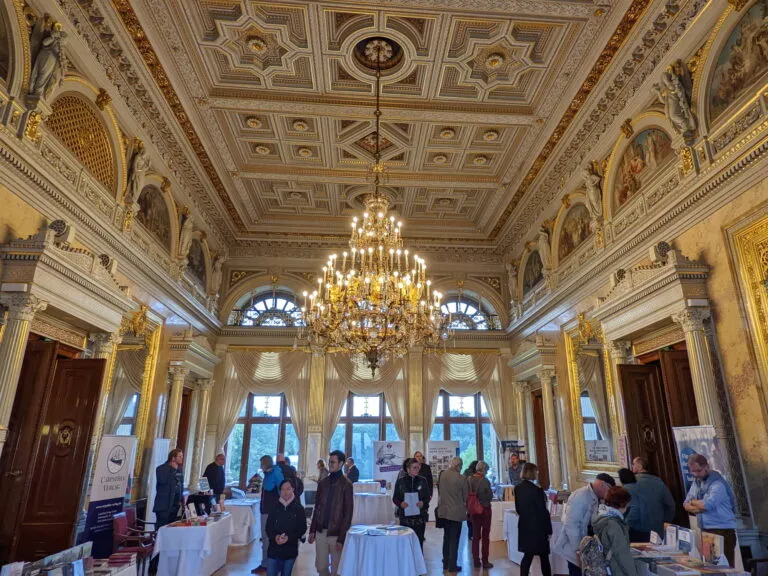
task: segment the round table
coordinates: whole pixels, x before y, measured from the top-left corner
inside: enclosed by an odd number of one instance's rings
[[[426,574],[427,569],[417,536],[414,531],[406,527],[392,527],[382,535],[371,535],[370,530],[374,527],[357,525],[351,527],[346,536],[338,571],[338,576],[390,576],[394,574],[401,576],[416,576]]]
[[[352,496],[354,497],[352,524],[376,525],[377,524],[389,524],[395,521],[395,508],[390,496],[386,494],[370,493],[356,493]]]
[[[353,493],[379,493],[381,490],[381,486],[379,482],[357,482],[353,484]]]

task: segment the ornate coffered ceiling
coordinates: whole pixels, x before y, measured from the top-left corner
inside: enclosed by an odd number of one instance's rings
[[[649,0],[620,0],[599,5],[588,1],[423,0],[367,2],[333,2],[285,1],[280,3],[230,0],[114,0],[114,14],[172,110],[210,182],[195,193],[209,197],[203,205],[214,208],[235,253],[257,252],[260,247],[335,245],[346,241],[349,217],[360,208],[372,159],[373,76],[361,56],[368,39],[381,36],[391,40],[397,53],[383,79],[382,151],[387,168],[386,192],[407,224],[406,235],[435,250],[452,250],[459,244],[498,258],[510,242],[504,238],[532,182],[643,13]]]

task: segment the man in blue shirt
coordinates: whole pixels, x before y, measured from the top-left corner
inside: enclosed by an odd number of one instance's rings
[[[252,570],[252,574],[267,573],[267,554],[269,543],[269,539],[266,532],[266,526],[268,517],[277,507],[279,500],[279,489],[284,477],[283,473],[280,467],[275,466],[272,457],[268,455],[261,456],[260,462],[264,478],[262,484],[261,500],[260,505],[261,519],[261,532],[262,556],[260,566]]]
[[[719,472],[711,470],[707,459],[703,455],[696,454],[689,456],[688,463],[689,470],[695,479],[689,490],[684,503],[685,510],[691,514],[697,515],[700,530],[721,535],[724,539],[724,553],[731,567],[734,567],[735,548],[737,543],[736,533],[738,508],[734,493],[727,482]]]

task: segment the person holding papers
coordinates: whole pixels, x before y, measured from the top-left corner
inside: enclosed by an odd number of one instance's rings
[[[299,545],[299,539],[307,532],[307,525],[305,511],[295,494],[292,479],[288,478],[283,480],[280,485],[280,496],[277,505],[268,518],[266,526],[266,532],[269,539],[268,549],[267,576],[291,576],[294,564],[298,555]]]
[[[405,467],[409,474],[397,480],[393,493],[393,501],[396,507],[400,525],[412,528],[416,534],[423,550],[424,536],[428,514],[428,508],[430,500],[430,490],[426,479],[419,475],[420,464],[416,459],[410,458],[406,460]]]

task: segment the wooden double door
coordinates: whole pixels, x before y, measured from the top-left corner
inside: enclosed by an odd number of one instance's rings
[[[688,519],[682,507],[684,487],[672,428],[679,426],[695,426],[699,424],[687,350],[668,350],[656,352],[641,359],[646,364],[620,365],[619,372],[624,399],[628,439],[631,457],[642,456],[648,460],[651,472],[659,476],[670,489],[678,507],[675,522],[687,526]]]
[[[34,560],[72,546],[86,470],[93,428],[106,361],[98,359],[78,359],[62,356],[58,343],[47,341],[29,341],[27,348],[9,426],[9,432],[0,462],[0,563],[18,560]]]

